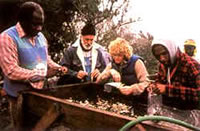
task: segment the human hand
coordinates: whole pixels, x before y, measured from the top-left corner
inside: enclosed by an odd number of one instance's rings
[[[48,69],[47,76],[48,77],[52,77],[56,75],[57,76],[61,76],[65,75],[68,71],[68,68],[64,66],[59,66],[61,67],[56,67]]]
[[[100,73],[99,77],[98,75],[96,82],[95,80],[95,83],[99,83],[104,80],[108,79],[108,78],[110,75],[109,71],[103,71],[105,72]]]
[[[92,72],[91,73],[91,79],[97,78],[100,74],[100,71],[97,69],[96,69]]]
[[[126,95],[130,95],[133,91],[133,88],[130,86],[125,86],[118,88],[122,94]]]
[[[30,78],[29,79],[30,82],[32,83],[42,81],[46,80],[45,79],[45,77],[43,76],[37,75],[35,75]]]
[[[80,70],[77,74],[77,78],[82,79],[86,76],[88,76],[88,73],[82,70]]]
[[[122,94],[127,95],[131,95],[129,94],[135,95],[139,95],[144,92],[145,88],[144,86],[141,86],[137,84],[133,84],[135,85],[128,86],[124,86],[120,88],[119,89]]]
[[[61,75],[65,75],[68,71],[68,68],[64,66],[62,66],[57,70],[62,73],[61,74]]]
[[[156,83],[152,83],[150,84],[149,85],[149,86],[147,90],[148,91],[151,93],[162,94],[164,94],[166,90],[165,86],[166,87],[164,84]]]
[[[118,82],[120,82],[121,81],[121,77],[119,72],[113,69],[110,70],[111,76],[112,74],[113,81]]]

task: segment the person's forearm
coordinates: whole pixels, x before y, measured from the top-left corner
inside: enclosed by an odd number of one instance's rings
[[[111,63],[109,66],[108,64],[101,74],[102,78],[102,79],[106,79],[110,77],[111,75],[111,71],[110,73],[111,67]]]
[[[141,60],[138,60],[135,65],[135,70],[137,77],[137,78],[139,82],[140,83],[144,82],[144,84],[149,80],[147,76],[148,76],[148,73],[146,68],[144,64]]]
[[[50,57],[49,55],[47,58],[47,60],[48,68],[51,69],[55,69],[55,70],[61,67],[61,66],[53,61]]]
[[[133,92],[132,91],[133,95],[138,95],[142,94],[147,87],[148,87],[149,83],[148,81],[144,81],[142,82],[133,84],[133,85],[130,86],[135,89],[132,90]]]
[[[19,66],[15,59],[11,59],[7,60],[6,58],[2,58],[1,61],[1,67],[4,74],[8,79],[18,81],[23,81],[25,82],[31,79],[32,77],[37,76],[44,76],[42,77],[46,76],[46,71],[44,70],[38,70],[36,69],[32,70],[23,68]]]
[[[28,81],[35,76],[40,76],[44,77],[46,73],[44,70],[31,70],[19,67],[20,66],[13,66],[13,68],[12,68],[8,71],[4,71],[4,75],[10,79],[10,80],[23,81],[25,82]]]

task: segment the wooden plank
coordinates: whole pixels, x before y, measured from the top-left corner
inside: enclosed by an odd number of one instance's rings
[[[73,130],[113,130],[118,130],[127,123],[132,120],[136,119],[135,117],[131,117],[118,114],[107,111],[105,111],[95,108],[86,106],[65,100],[71,98],[76,101],[77,99],[82,101],[90,99],[91,100],[95,100],[99,98],[114,99],[120,102],[134,107],[134,105],[141,102],[141,106],[139,108],[135,108],[134,112],[138,111],[139,112],[144,111],[143,109],[147,98],[145,94],[141,97],[125,96],[121,94],[114,91],[110,93],[105,93],[103,87],[99,85],[95,85],[94,83],[85,83],[83,84],[79,84],[65,85],[57,87],[55,89],[23,92],[24,101],[24,108],[26,108],[26,113],[25,111],[26,116],[35,116],[39,117],[44,116],[46,112],[53,105],[51,104],[57,103],[61,107],[61,111],[63,114],[59,122],[63,123],[67,127]],[[142,124],[138,124],[132,129],[135,131],[139,130],[158,131],[162,130],[163,131],[167,131],[172,130],[173,127],[163,127],[155,123],[143,122]],[[37,123],[38,120],[35,121],[32,123]],[[32,113],[34,115],[28,115]]]
[[[61,113],[59,107],[59,105],[57,104],[52,104],[52,105],[49,109],[45,114],[46,115],[43,115],[41,119],[37,122],[36,126],[31,130],[34,131],[43,131],[51,125]]]
[[[80,105],[81,104],[72,103],[62,99],[50,96],[49,96],[35,92],[28,92],[24,95],[26,95],[26,100],[28,100],[26,103],[27,110],[36,114],[39,115],[43,114],[49,105],[56,103],[60,105],[61,108],[64,115],[63,114],[62,122],[68,127],[73,130],[102,130],[118,130],[127,123],[132,120],[134,120],[137,118],[125,116],[114,113],[93,108]],[[161,130],[165,131],[169,129],[165,128],[164,128],[157,126],[157,127],[153,125],[149,124],[139,124],[133,129],[136,130],[148,129],[148,131],[156,131]],[[37,108],[34,108],[36,104],[37,104]]]

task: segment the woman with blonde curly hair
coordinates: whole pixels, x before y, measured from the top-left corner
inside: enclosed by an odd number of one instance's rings
[[[124,86],[119,88],[120,92],[125,95],[133,94],[134,95],[139,95],[144,92],[145,89],[148,85],[148,77],[147,79],[148,73],[144,64],[141,57],[138,56],[133,54],[133,50],[131,46],[130,47],[129,42],[124,39],[120,38],[118,38],[113,41],[111,41],[109,47],[108,47],[110,55],[111,55],[112,59],[112,63],[110,63],[102,73],[98,79],[99,81],[104,80],[111,78],[115,82],[121,82]]]

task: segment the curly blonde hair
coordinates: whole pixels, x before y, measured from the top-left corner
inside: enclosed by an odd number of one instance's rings
[[[109,51],[109,52],[112,57],[116,55],[123,55],[127,58],[125,59],[130,59],[130,57],[131,57],[133,53],[133,49],[132,48],[129,44],[129,42],[122,38],[118,38],[120,37],[116,38],[115,40],[111,41],[108,47]]]

